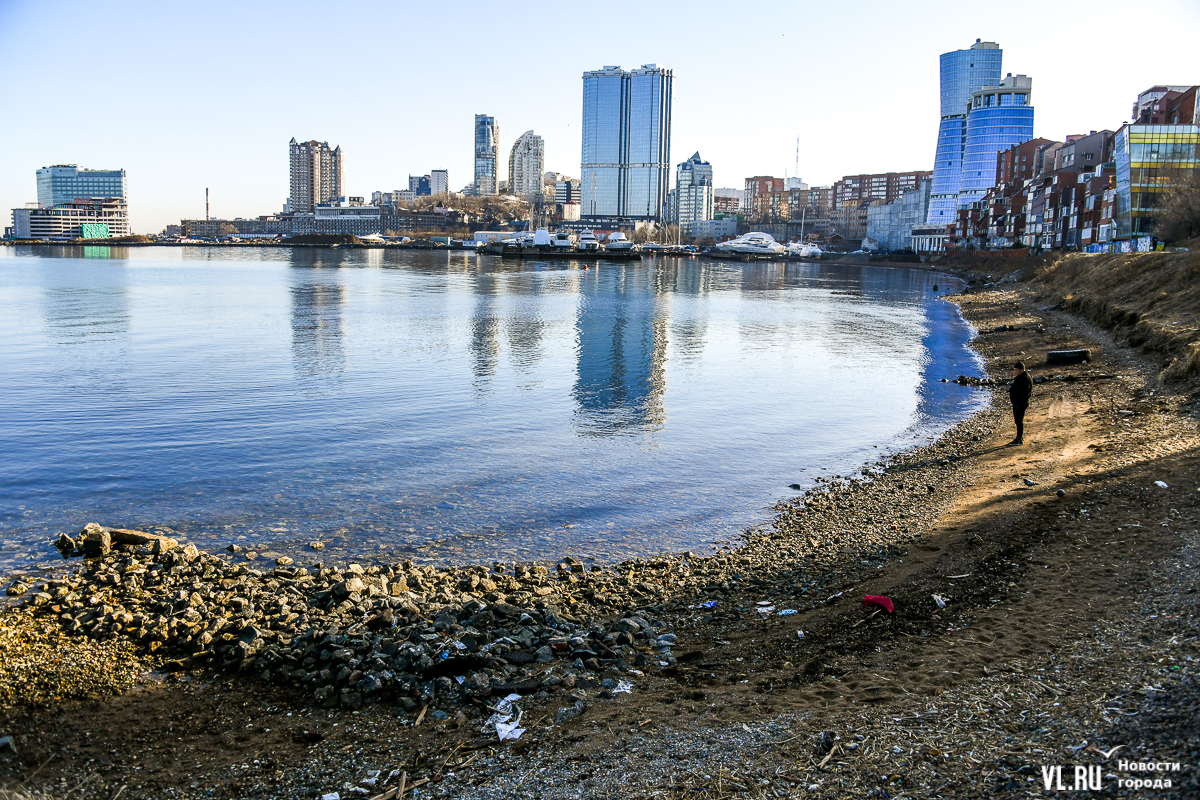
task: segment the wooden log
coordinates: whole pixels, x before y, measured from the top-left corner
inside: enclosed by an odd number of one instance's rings
[[[127,529],[111,528],[94,523],[88,523],[81,531],[84,541],[101,540],[105,538],[114,546],[128,545],[133,546],[150,546],[155,554],[174,549],[178,546],[178,542],[172,538],[156,534]]]

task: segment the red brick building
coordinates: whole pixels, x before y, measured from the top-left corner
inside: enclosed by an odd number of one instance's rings
[[[858,205],[865,201],[880,201],[890,203],[906,192],[917,189],[922,181],[931,178],[932,171],[911,171],[876,174],[866,174],[845,176],[833,185],[835,209],[850,205]]]
[[[760,196],[768,193],[783,192],[785,185],[784,179],[767,176],[757,176],[750,178],[746,178],[743,202],[743,208],[747,216],[752,219],[763,219],[764,213],[771,214],[771,208],[778,208],[778,203],[770,204],[764,207],[759,199]]]

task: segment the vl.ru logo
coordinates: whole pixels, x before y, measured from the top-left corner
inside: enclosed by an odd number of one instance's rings
[[[1041,770],[1044,787],[1048,791],[1054,790],[1063,791],[1071,790],[1076,791],[1097,791],[1101,789],[1102,766],[1096,765],[1074,765],[1074,778],[1073,785],[1064,784],[1063,765],[1042,765]]]

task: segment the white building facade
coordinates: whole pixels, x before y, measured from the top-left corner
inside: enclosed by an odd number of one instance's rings
[[[542,138],[530,130],[521,135],[514,143],[510,153],[508,175],[508,190],[510,194],[525,197],[541,196],[542,192],[542,185],[544,166],[544,143]]]
[[[13,210],[13,234],[18,239],[67,240],[79,238],[94,239],[128,236],[130,232],[127,207],[123,198],[95,198],[60,204],[46,208],[29,206]]]
[[[692,157],[677,166],[676,175],[676,189],[670,194],[668,219],[679,226],[681,234],[690,236],[694,223],[712,219],[714,215],[714,197],[713,176],[711,164],[702,160],[697,151]]]
[[[430,189],[432,195],[444,194],[449,192],[448,170],[432,170],[430,174]]]

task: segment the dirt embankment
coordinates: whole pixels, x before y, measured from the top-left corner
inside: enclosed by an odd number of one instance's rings
[[[839,482],[782,507],[775,525],[709,562],[721,575],[645,576],[642,595],[631,593],[623,614],[636,612],[676,638],[671,659],[652,658],[632,677],[632,694],[565,688],[546,679],[522,701],[524,736],[506,744],[482,735],[487,710],[474,703],[436,720],[382,702],[355,710],[314,708],[310,692],[267,685],[256,677],[205,674],[103,700],[78,700],[0,713],[0,735],[14,735],[17,754],[0,754],[0,780],[73,798],[154,797],[296,798],[373,796],[420,781],[421,798],[684,797],[1025,797],[1042,793],[1042,767],[1063,764],[1063,782],[1072,784],[1074,764],[1100,768],[1109,796],[1193,797],[1200,788],[1200,727],[1195,716],[1200,564],[1200,443],[1189,383],[1160,383],[1166,352],[1147,356],[1075,313],[1052,309],[1071,286],[1087,297],[1103,279],[1136,299],[1137,325],[1173,307],[1183,319],[1195,310],[1129,286],[1133,280],[1071,272],[1087,266],[1068,259],[1026,283],[980,288],[956,299],[980,331],[977,345],[992,376],[1007,376],[1012,360],[1023,359],[1041,378],[1027,420],[1026,446],[1013,448],[1006,399],[935,443],[882,464],[871,481]],[[1117,757],[1144,762],[1183,762],[1170,790],[1151,793],[1119,786],[1116,781],[1148,777],[1118,770]],[[1091,348],[1092,363],[1051,368],[1043,363],[1047,349]],[[867,594],[893,598],[894,614],[862,604]]]
[[[1032,283],[1044,296],[1089,319],[1126,337],[1130,344],[1161,356],[1164,361],[1160,378],[1168,382],[1200,376],[1200,320],[1196,317],[1200,306],[1200,252],[1181,253],[1109,254],[1071,254],[1047,263],[1033,272]]]

